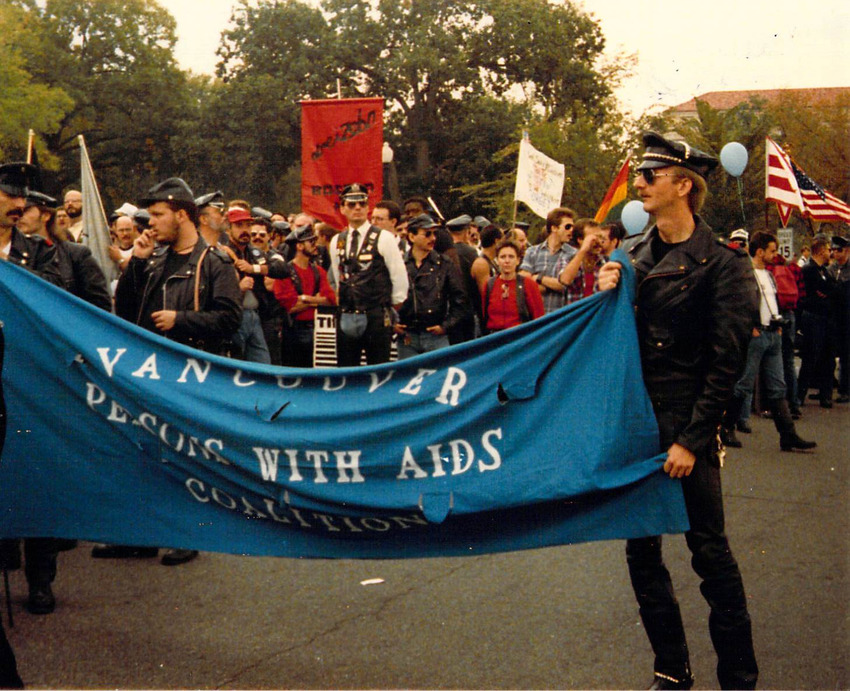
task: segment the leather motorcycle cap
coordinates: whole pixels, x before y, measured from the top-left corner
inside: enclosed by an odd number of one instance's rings
[[[672,166],[681,166],[694,172],[704,178],[717,166],[719,161],[716,157],[692,147],[685,142],[670,140],[655,132],[650,131],[643,133],[642,137],[645,148],[642,161],[638,167],[637,171]]]

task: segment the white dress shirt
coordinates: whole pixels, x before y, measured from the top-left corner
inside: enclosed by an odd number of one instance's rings
[[[398,238],[388,231],[381,229],[377,241],[377,248],[387,266],[392,285],[391,300],[393,305],[401,304],[407,299],[409,286],[408,276],[401,251],[398,246]],[[340,256],[335,243],[333,243],[331,254],[331,269],[334,286],[338,289],[339,266]],[[359,234],[359,245],[354,249],[358,252],[371,226],[368,221],[356,229]],[[352,256],[351,245],[353,228],[348,227],[344,257]]]

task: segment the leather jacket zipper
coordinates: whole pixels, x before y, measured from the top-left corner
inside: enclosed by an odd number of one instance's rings
[[[682,276],[688,273],[683,269],[680,270],[654,274],[648,274],[640,283],[637,288],[636,297],[638,296],[643,285],[649,280],[653,278],[659,278],[675,276]]]

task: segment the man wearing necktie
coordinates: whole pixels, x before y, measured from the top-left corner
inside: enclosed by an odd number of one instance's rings
[[[408,291],[408,275],[395,236],[369,223],[368,193],[365,185],[354,183],[344,188],[340,197],[340,210],[348,222],[348,228],[337,236],[331,254],[332,274],[335,279],[340,309],[337,331],[337,363],[342,367],[359,365],[364,351],[367,364],[379,364],[389,361],[396,310],[406,299]]]

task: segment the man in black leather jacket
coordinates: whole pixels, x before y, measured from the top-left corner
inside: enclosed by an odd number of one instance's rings
[[[438,225],[426,213],[412,218],[408,223],[408,238],[411,243],[410,253],[405,262],[409,280],[408,297],[399,309],[399,322],[393,326],[399,336],[398,357],[402,359],[449,346],[449,332],[463,320],[471,315],[471,308],[459,270],[453,261],[434,250]]]
[[[741,575],[725,535],[719,467],[723,452],[718,436],[721,420],[743,365],[757,304],[757,290],[746,253],[723,246],[697,214],[706,194],[705,176],[716,166],[718,160],[683,143],[668,140],[653,132],[644,134],[646,150],[634,185],[647,212],[655,216],[656,225],[626,247],[637,274],[636,315],[644,379],[658,422],[662,447],[668,452],[663,471],[681,480],[690,526],[685,538],[693,556],[692,566],[702,580],[701,590],[710,607],[709,629],[718,658],[717,673],[721,688],[755,688],[758,670],[753,649],[751,627]],[[626,547],[628,567],[644,625],[655,654],[655,676],[652,688],[690,688],[693,684],[684,629],[669,573],[663,563],[660,536],[628,540]],[[611,289],[619,282],[619,263],[607,263],[600,272],[599,289]]]
[[[28,235],[42,237],[55,247],[55,255],[56,265],[62,278],[64,288],[69,292],[106,311],[112,311],[112,301],[104,275],[88,247],[71,241],[68,234],[55,228],[53,221],[58,200],[39,192],[30,190],[27,195],[25,211],[18,224],[18,229]]]
[[[242,315],[242,298],[232,260],[222,250],[209,246],[197,230],[197,210],[191,189],[180,178],[169,178],[151,189],[138,206],[147,208],[150,215],[150,226],[134,241],[133,254],[117,285],[115,300],[116,314],[149,330],[181,343],[213,353],[220,353],[240,326]],[[98,558],[124,558],[134,556],[156,556],[157,549],[119,545],[106,545],[93,548],[92,556]],[[197,550],[169,549],[162,558],[163,565],[178,565],[194,559],[198,554]]]
[[[55,285],[62,287],[63,281],[55,261],[55,249],[41,237],[27,237],[15,227],[25,211],[27,193],[32,189],[40,187],[40,178],[38,169],[34,166],[26,163],[10,163],[0,166],[0,260],[9,261],[36,274]]]
[[[198,232],[194,220],[196,213],[191,191],[180,178],[170,178],[151,189],[140,205],[146,205],[151,216],[151,227],[136,238],[132,257],[116,288],[116,314],[167,338],[217,354],[239,327],[242,312],[241,295],[232,261],[223,251],[208,246]],[[194,305],[196,286],[198,290],[198,306]]]

